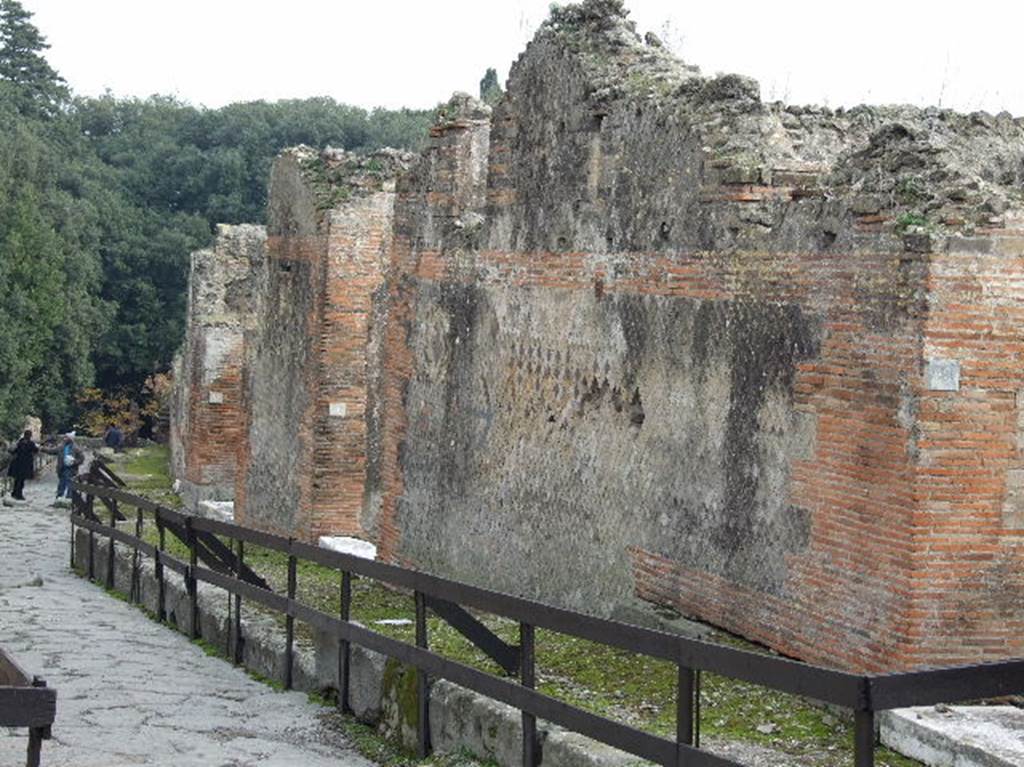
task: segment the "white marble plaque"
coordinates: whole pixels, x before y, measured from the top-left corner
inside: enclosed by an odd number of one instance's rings
[[[933,359],[928,361],[926,372],[926,379],[928,388],[933,391],[960,391],[960,364],[957,360],[943,359]]]

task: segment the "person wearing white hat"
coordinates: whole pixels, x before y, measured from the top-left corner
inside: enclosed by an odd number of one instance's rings
[[[84,461],[84,454],[75,442],[76,432],[72,431],[64,435],[63,443],[57,452],[57,470],[58,476],[57,499],[71,498],[71,483],[77,473],[77,469]]]

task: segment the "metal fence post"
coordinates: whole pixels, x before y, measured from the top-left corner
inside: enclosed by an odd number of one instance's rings
[[[416,669],[417,681],[418,716],[417,729],[417,751],[420,758],[426,758],[430,752],[429,703],[429,686],[426,672],[422,669]],[[427,620],[427,612],[425,595],[417,590],[415,596],[416,626],[416,646],[424,649],[428,649]]]
[[[535,668],[535,630],[533,625],[520,622],[520,681],[523,686],[534,690],[536,681]],[[537,736],[536,716],[523,710],[521,714],[522,730],[522,757],[523,767],[535,767],[541,760],[541,756]]]
[[[284,688],[288,690],[292,689],[293,679],[294,633],[294,617],[291,613],[292,609],[292,603],[295,599],[297,586],[297,559],[290,549],[295,540],[289,537],[288,578],[287,590],[288,608],[289,612],[286,616],[286,644],[284,678]]]
[[[342,712],[351,712],[349,693],[350,687],[350,664],[351,660],[350,643],[347,639],[339,639],[338,644],[338,705]],[[346,623],[350,621],[351,607],[351,572],[342,570],[341,576],[340,597],[340,619]]]

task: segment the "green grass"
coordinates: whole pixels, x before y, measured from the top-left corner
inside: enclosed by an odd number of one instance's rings
[[[665,737],[674,736],[677,671],[675,665],[540,628],[536,633],[538,689],[574,705]],[[823,767],[844,767],[852,763],[852,721],[805,700],[707,672],[702,675],[701,704],[701,730],[704,737],[759,744],[791,756],[809,758]],[[415,618],[413,596],[366,579],[354,578],[352,586],[352,618],[385,635],[408,642],[414,641],[414,625],[380,625],[377,620]],[[113,467],[115,472],[147,478],[129,481],[129,489],[166,505],[171,495],[166,449],[158,446],[129,451],[129,461]],[[303,603],[332,615],[340,609],[340,573],[313,563],[298,562],[297,597]],[[503,673],[498,666],[450,626],[432,615],[428,625],[430,648],[441,655],[495,674]],[[379,738],[372,729],[350,722],[342,726],[367,758],[387,766],[400,767],[419,763]],[[274,590],[282,594],[287,586],[287,557],[278,552],[247,544],[245,561],[266,579]],[[477,616],[507,643],[518,644],[518,625],[511,620],[481,614]],[[880,747],[875,755],[878,767],[915,767],[918,763]],[[168,533],[167,551],[187,561],[187,548]],[[312,633],[304,624],[296,623],[296,636],[300,644],[312,645]],[[148,520],[143,537],[155,543],[156,527]],[[739,639],[723,637],[723,641],[749,649],[760,650]],[[445,766],[457,763],[446,758],[427,762]],[[265,612],[259,606],[246,603],[244,609]],[[221,648],[203,647],[212,654],[223,655]],[[279,680],[259,679],[279,689]],[[271,614],[283,626],[284,616]]]
[[[140,448],[127,449],[124,454],[125,460],[110,464],[111,471],[126,479],[129,489],[171,508],[180,508],[181,500],[172,490],[172,481],[169,468],[169,449],[164,445],[153,445]]]

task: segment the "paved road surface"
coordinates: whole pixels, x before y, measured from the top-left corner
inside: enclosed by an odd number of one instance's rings
[[[119,767],[123,765],[214,766],[372,767],[371,763],[354,753],[331,725],[329,712],[308,702],[304,694],[275,692],[224,661],[209,657],[180,634],[151,621],[135,608],[106,595],[100,588],[70,574],[68,567],[69,529],[66,510],[51,509],[53,482],[40,482],[26,489],[31,506],[21,509],[0,508],[0,643],[31,673],[42,675],[58,691],[57,716],[52,739],[43,743],[43,767]],[[24,765],[27,732],[0,727],[0,765]]]

